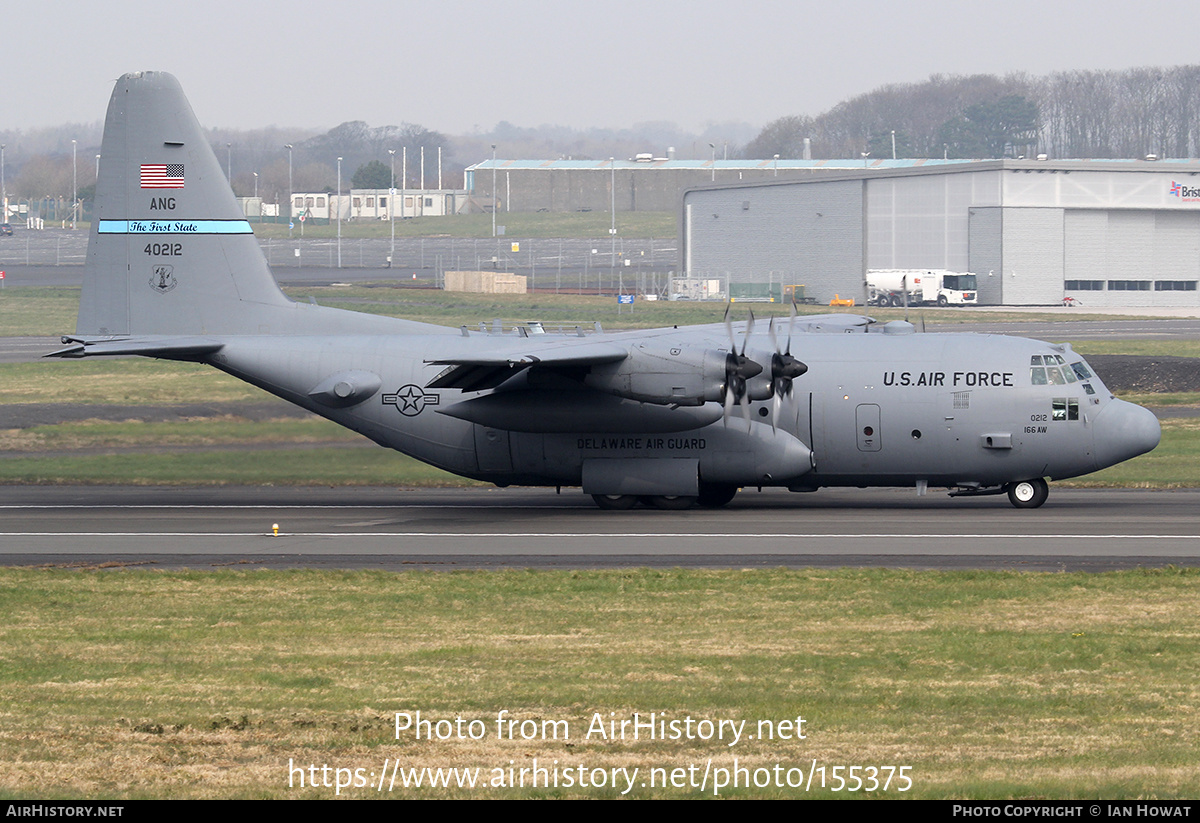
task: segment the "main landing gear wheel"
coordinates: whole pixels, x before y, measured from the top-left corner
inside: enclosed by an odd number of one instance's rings
[[[646,496],[641,499],[647,505],[662,510],[685,510],[696,504],[697,498],[692,496],[658,496]]]
[[[599,508],[606,510],[626,510],[632,508],[636,503],[638,498],[634,495],[607,495],[598,494],[592,495],[595,502]]]
[[[1010,502],[1015,508],[1038,508],[1046,502],[1048,495],[1048,485],[1042,477],[1030,480],[1020,481],[1008,484],[1007,491]]]
[[[732,484],[706,483],[701,481],[697,503],[704,508],[720,508],[731,502],[738,490],[737,486]]]

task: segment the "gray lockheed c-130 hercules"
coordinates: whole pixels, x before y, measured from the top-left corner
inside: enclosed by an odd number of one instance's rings
[[[53,357],[135,355],[207,363],[390,447],[454,473],[503,485],[581,486],[602,508],[623,509],[640,500],[660,508],[725,505],[741,486],[774,486],[808,492],[823,486],[944,486],[957,495],[1007,494],[1014,507],[1035,508],[1047,499],[1047,480],[1083,475],[1152,450],[1161,433],[1153,413],[1115,398],[1070,347],[1019,338],[966,334],[914,334],[911,324],[894,322],[874,328],[867,317],[834,315],[732,324],[613,333],[544,334],[536,324],[516,335],[456,329],[293,302],[280,291],[178,82],[168,74],[144,71],[120,78],[109,104],[77,331]]]

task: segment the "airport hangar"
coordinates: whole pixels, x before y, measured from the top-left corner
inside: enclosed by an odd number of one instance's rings
[[[680,276],[686,282],[737,284],[762,283],[805,286],[804,295],[824,304],[836,295],[865,303],[865,274],[868,269],[941,269],[977,273],[979,304],[1060,305],[1068,296],[1084,306],[1200,306],[1200,162],[1193,160],[1113,161],[994,160],[957,162],[887,161],[858,170],[814,171],[809,178],[698,186],[682,191],[680,207]]]

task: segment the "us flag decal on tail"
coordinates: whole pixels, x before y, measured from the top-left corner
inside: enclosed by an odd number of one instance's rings
[[[184,164],[142,164],[140,168],[140,187],[144,189],[184,189]]]

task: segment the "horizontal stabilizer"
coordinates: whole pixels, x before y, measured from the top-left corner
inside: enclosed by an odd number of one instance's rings
[[[94,356],[136,355],[181,360],[189,360],[213,353],[221,349],[224,344],[220,341],[202,337],[148,336],[136,337],[103,337],[97,338],[63,337],[61,342],[72,344],[62,349],[49,353],[44,357],[79,358]]]

